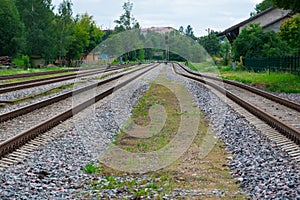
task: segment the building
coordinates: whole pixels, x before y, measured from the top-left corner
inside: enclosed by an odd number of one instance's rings
[[[141,32],[144,36],[147,32],[148,31],[152,31],[162,34],[168,33],[176,29],[172,28],[173,27],[151,27],[149,28],[143,28],[142,27]]]
[[[292,17],[290,16],[291,11],[289,10],[285,10],[273,7],[270,8],[248,19],[233,26],[218,34],[218,36],[222,36],[225,35],[232,45],[233,42],[238,36],[242,29],[246,27],[250,24],[260,24],[261,27],[266,30],[273,30],[278,33],[281,24],[286,20]]]

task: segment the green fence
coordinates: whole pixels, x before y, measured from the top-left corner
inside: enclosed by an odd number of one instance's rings
[[[282,56],[280,57],[275,57],[255,58],[249,58],[243,59],[243,63],[247,70],[250,70],[255,72],[259,72],[268,70],[271,72],[288,72],[300,75],[300,56]]]

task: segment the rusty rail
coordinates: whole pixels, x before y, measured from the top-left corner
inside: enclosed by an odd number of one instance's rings
[[[197,81],[210,86],[217,90],[228,97],[229,98],[256,116],[267,123],[267,124],[276,129],[284,135],[294,141],[295,143],[300,144],[300,131],[296,129],[290,125],[275,117],[269,114],[258,107],[254,105],[249,103],[230,92],[219,86],[213,83],[212,83],[200,78],[206,77],[202,75],[197,73],[190,73],[199,77],[192,76],[178,72],[173,63],[173,68],[175,72],[176,73],[187,78]],[[189,70],[185,70],[185,71],[189,73]],[[212,79],[216,80],[215,78]]]
[[[264,97],[268,99],[281,104],[288,107],[298,111],[300,112],[300,104],[274,95],[258,89],[244,84],[228,80],[224,80],[220,78],[210,76],[202,74],[196,72],[186,68],[180,64],[178,63],[177,63],[179,66],[187,72],[197,76],[222,82],[232,85],[242,88],[259,95]]]
[[[111,68],[107,69],[95,70],[91,72],[84,72],[80,74],[70,74],[57,77],[51,77],[42,79],[32,80],[20,82],[13,83],[3,84],[0,85],[0,94],[13,91],[30,88],[45,85],[60,82],[74,79],[83,77],[88,76],[94,75],[100,73],[112,71],[124,68],[123,66],[121,67]]]
[[[107,96],[111,94],[115,91],[123,87],[132,81],[146,73],[156,67],[158,64],[156,65],[148,65],[149,69],[148,69],[124,82],[112,87],[92,98],[66,111],[61,113],[46,121],[41,123],[38,125],[15,136],[7,140],[0,144],[0,158],[9,153],[13,151],[39,135],[54,127],[64,121],[70,118],[81,111],[97,102]],[[137,71],[142,69],[140,69],[129,72],[125,74],[128,74]],[[110,82],[107,79],[106,82]]]

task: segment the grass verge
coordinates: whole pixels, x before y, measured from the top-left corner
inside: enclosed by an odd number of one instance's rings
[[[5,70],[0,70],[0,76],[9,75],[19,74],[26,73],[43,72],[52,71],[56,71],[68,69],[70,68],[62,67],[52,67],[54,68],[50,67],[52,68],[43,68],[39,69],[31,68],[27,70],[21,69]]]
[[[202,72],[206,72],[219,73],[222,78],[229,80],[233,80],[254,86],[261,89],[273,92],[294,93],[300,93],[300,76],[288,73],[279,73],[271,72],[273,73],[265,72],[255,73],[253,72],[245,71],[238,67],[237,70],[233,70],[231,66],[216,66],[210,63],[203,62],[205,63],[189,63],[189,68],[196,71]]]
[[[284,73],[270,73],[266,72],[258,73],[243,71],[229,71],[225,72],[221,72],[221,77],[226,79],[233,80],[251,85],[261,89],[273,92],[294,93],[300,93],[300,76],[292,75],[294,74]]]

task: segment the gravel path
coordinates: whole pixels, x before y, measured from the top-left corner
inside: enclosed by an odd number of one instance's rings
[[[89,176],[79,170],[91,161],[97,162],[97,157],[107,146],[113,140],[113,136],[125,122],[130,115],[130,111],[132,106],[149,86],[148,80],[153,80],[158,74],[160,69],[158,68],[146,75],[143,79],[115,92],[112,96],[99,103],[80,114],[51,130],[55,137],[46,145],[39,148],[34,154],[17,165],[0,172],[0,199],[81,199],[80,194],[88,192],[96,199],[97,195],[83,187],[83,182],[89,180]],[[232,174],[241,182],[243,189],[254,199],[300,199],[300,183],[299,166],[291,161],[282,151],[269,141],[244,119],[203,86],[197,83],[183,79],[173,74],[169,66],[165,73],[168,78],[183,82],[194,97],[201,110],[206,113],[219,137],[223,139],[227,146],[227,150],[233,155],[231,162]],[[105,190],[99,197],[105,194],[112,198],[120,198],[131,197],[117,190]],[[166,199],[174,198],[180,195],[190,194],[197,195],[197,191],[180,191],[174,190]],[[212,191],[211,193],[218,195],[218,191]],[[92,118],[87,116],[95,116]]]

